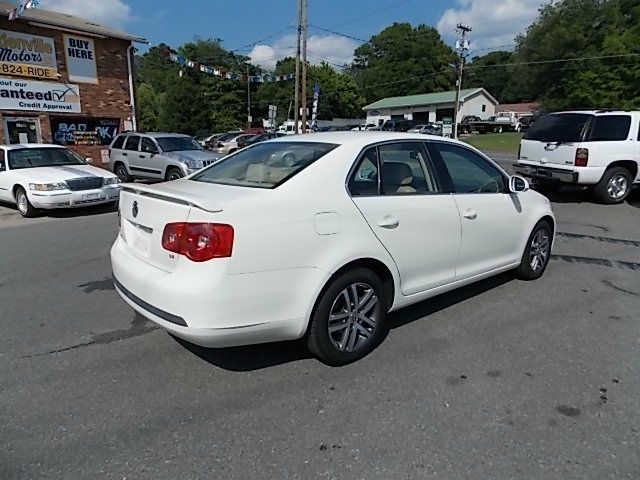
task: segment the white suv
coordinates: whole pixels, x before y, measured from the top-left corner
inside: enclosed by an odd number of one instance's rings
[[[114,140],[109,149],[110,169],[119,177],[122,182],[129,182],[136,178],[174,180],[195,172],[221,158],[223,156],[202,148],[193,138],[186,135],[171,133],[150,133],[128,132],[118,135]]]
[[[609,204],[620,203],[626,199],[634,183],[640,183],[639,167],[640,163],[640,111],[573,111],[550,114],[537,119],[527,131],[521,142],[518,161],[514,168],[516,173],[532,178],[539,187],[549,190],[558,189],[563,184],[577,184],[591,187],[596,196],[601,202]]]

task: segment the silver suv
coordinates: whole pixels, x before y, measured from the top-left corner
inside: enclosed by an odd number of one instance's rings
[[[169,133],[150,133],[128,132],[118,135],[114,140],[109,149],[109,167],[118,176],[122,182],[129,182],[136,178],[168,180],[174,180],[185,176],[197,171],[221,158],[223,156],[202,148],[193,138],[186,135]]]

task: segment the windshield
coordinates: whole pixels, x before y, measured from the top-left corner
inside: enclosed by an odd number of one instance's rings
[[[234,138],[238,136],[238,133],[226,133],[217,138],[216,140],[220,142],[225,142],[229,141]]]
[[[531,125],[524,136],[524,140],[532,140],[544,142],[565,142],[569,143],[582,141],[583,133],[587,124],[592,117],[590,114],[574,113],[566,113],[564,114],[552,114],[540,117],[534,122]]]
[[[87,165],[86,161],[80,156],[71,150],[64,148],[26,148],[24,149],[9,150],[8,157],[9,168],[15,170],[20,169],[40,167],[75,165]]]
[[[209,183],[264,188],[274,188],[280,185],[311,164],[338,146],[334,144],[305,142],[268,142],[266,143],[259,143],[226,158],[216,163],[190,178],[190,180]]]
[[[156,139],[163,152],[183,151],[190,150],[202,150],[203,148],[193,139],[189,137],[161,137]]]

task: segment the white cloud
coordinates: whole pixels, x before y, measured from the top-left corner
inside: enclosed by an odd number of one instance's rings
[[[121,0],[45,0],[41,3],[43,9],[64,13],[95,21],[106,26],[111,26],[120,27],[132,18],[131,7]]]
[[[347,38],[335,35],[310,35],[307,42],[308,61],[312,64],[320,64],[323,60],[335,65],[343,65],[352,61],[355,48],[359,45],[357,42]],[[273,70],[278,60],[288,57],[295,57],[296,51],[296,34],[285,36],[277,40],[271,45],[256,45],[248,55],[253,63],[261,66],[264,68]]]
[[[472,56],[473,50],[497,48],[508,50],[513,49],[514,40],[517,35],[524,32],[529,25],[537,18],[539,7],[551,0],[456,0],[456,6],[445,11],[437,24],[437,29],[446,40],[453,42],[456,36],[455,29],[458,22],[469,26],[474,30],[470,33]],[[478,53],[485,54],[486,50]]]

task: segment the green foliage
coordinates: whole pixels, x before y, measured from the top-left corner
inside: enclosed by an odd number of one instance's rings
[[[515,61],[513,52],[497,51],[485,55],[476,57],[467,65],[463,82],[464,88],[476,88],[483,87],[501,103],[508,103],[522,100],[519,95],[519,92],[513,88],[514,81],[512,72],[507,68],[499,66]]]
[[[455,70],[452,65],[457,61],[457,57],[451,48],[444,43],[434,27],[423,25],[415,27],[408,23],[394,23],[356,49],[354,61],[350,69],[368,103],[385,97],[443,91],[455,88]]]
[[[518,40],[516,56],[518,62],[532,62],[559,59],[640,53],[640,3],[636,0],[565,0],[542,7],[538,18]],[[522,66],[516,73],[523,82],[531,97],[540,99],[547,109],[554,110],[573,108],[640,108],[640,56],[603,59],[592,59],[568,62]]]

